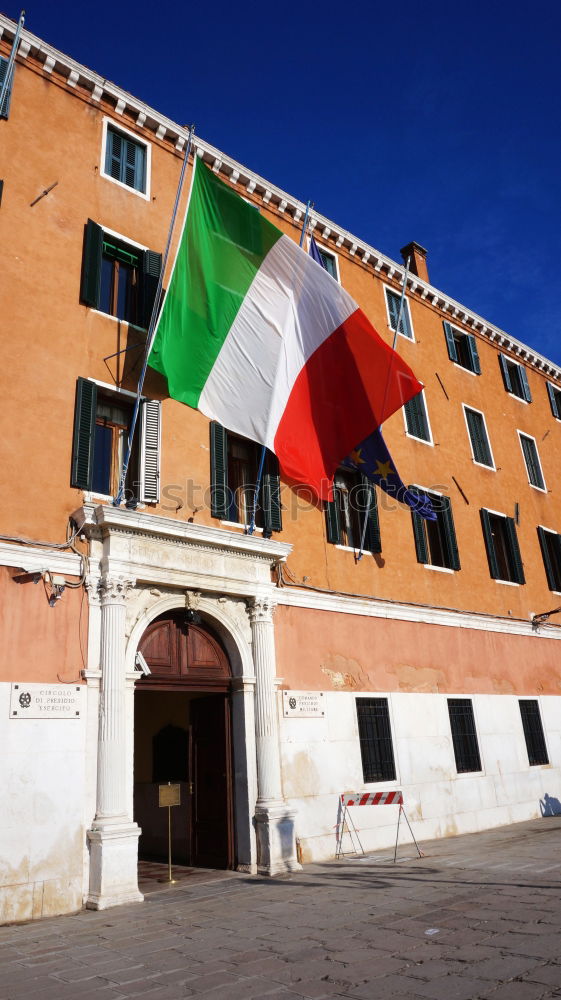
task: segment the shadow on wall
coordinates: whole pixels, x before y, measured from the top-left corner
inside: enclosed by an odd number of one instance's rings
[[[558,798],[551,796],[547,793],[545,793],[544,798],[539,801],[541,813],[542,817],[555,816],[561,816],[561,803]]]

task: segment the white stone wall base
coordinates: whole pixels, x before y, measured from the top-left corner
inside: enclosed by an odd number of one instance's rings
[[[140,834],[140,829],[136,823],[125,822],[105,826],[87,831],[90,854],[90,886],[85,906],[90,909],[101,910],[114,906],[132,902],[142,902],[144,898],[138,889],[138,841]]]
[[[255,811],[255,819],[258,857],[257,866],[257,872],[261,875],[271,876],[301,870],[301,866],[296,857],[295,824],[294,825],[295,811],[290,809],[284,802],[274,802],[269,804],[258,804]]]

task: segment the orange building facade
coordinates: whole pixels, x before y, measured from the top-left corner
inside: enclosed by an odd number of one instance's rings
[[[406,810],[418,839],[473,831],[561,810],[561,675],[558,618],[542,616],[561,604],[561,488],[557,481],[561,434],[561,370],[430,284],[425,251],[410,243],[398,263],[332,222],[312,211],[310,228],[329,271],[352,294],[386,342],[393,342],[403,281],[407,292],[396,347],[425,386],[423,396],[386,421],[384,435],[401,477],[433,497],[438,520],[428,525],[377,487],[371,495],[358,475],[340,470],[333,501],[325,510],[279,481],[273,456],[268,456],[255,533],[245,531],[259,451],[168,396],[164,378],[147,370],[124,504],[112,504],[132,413],[148,325],[187,140],[187,131],[24,30],[0,120],[3,362],[2,368],[4,489],[0,541],[0,618],[4,820],[1,833],[0,916],[7,921],[140,900],[137,860],[166,858],[167,811],[158,805],[160,785],[178,785],[181,805],[174,807],[174,856],[180,864],[274,874],[335,854],[340,795],[345,791],[403,789]],[[294,240],[299,241],[306,206],[196,136],[192,151]],[[361,811],[361,838],[367,850],[393,844],[397,817],[390,807]],[[16,25],[0,15],[0,78],[6,72]],[[178,214],[185,212],[190,167]]]

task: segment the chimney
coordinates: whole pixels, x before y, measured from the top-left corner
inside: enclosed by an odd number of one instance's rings
[[[414,241],[412,241],[400,250],[404,263],[406,263],[408,257],[410,257],[410,263],[409,268],[410,272],[428,283],[429,281],[427,266],[426,262],[427,252],[422,246]]]

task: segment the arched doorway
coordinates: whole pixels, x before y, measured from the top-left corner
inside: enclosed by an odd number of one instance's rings
[[[175,863],[199,867],[234,868],[231,722],[230,717],[231,670],[228,657],[216,635],[206,625],[189,623],[186,609],[161,614],[147,627],[138,646],[150,669],[150,675],[137,682],[135,696],[134,793],[134,817],[142,831],[139,844],[139,859],[160,861],[167,860],[168,841],[167,810],[158,806],[158,788],[169,781],[180,785],[181,805],[172,809],[172,856]]]

